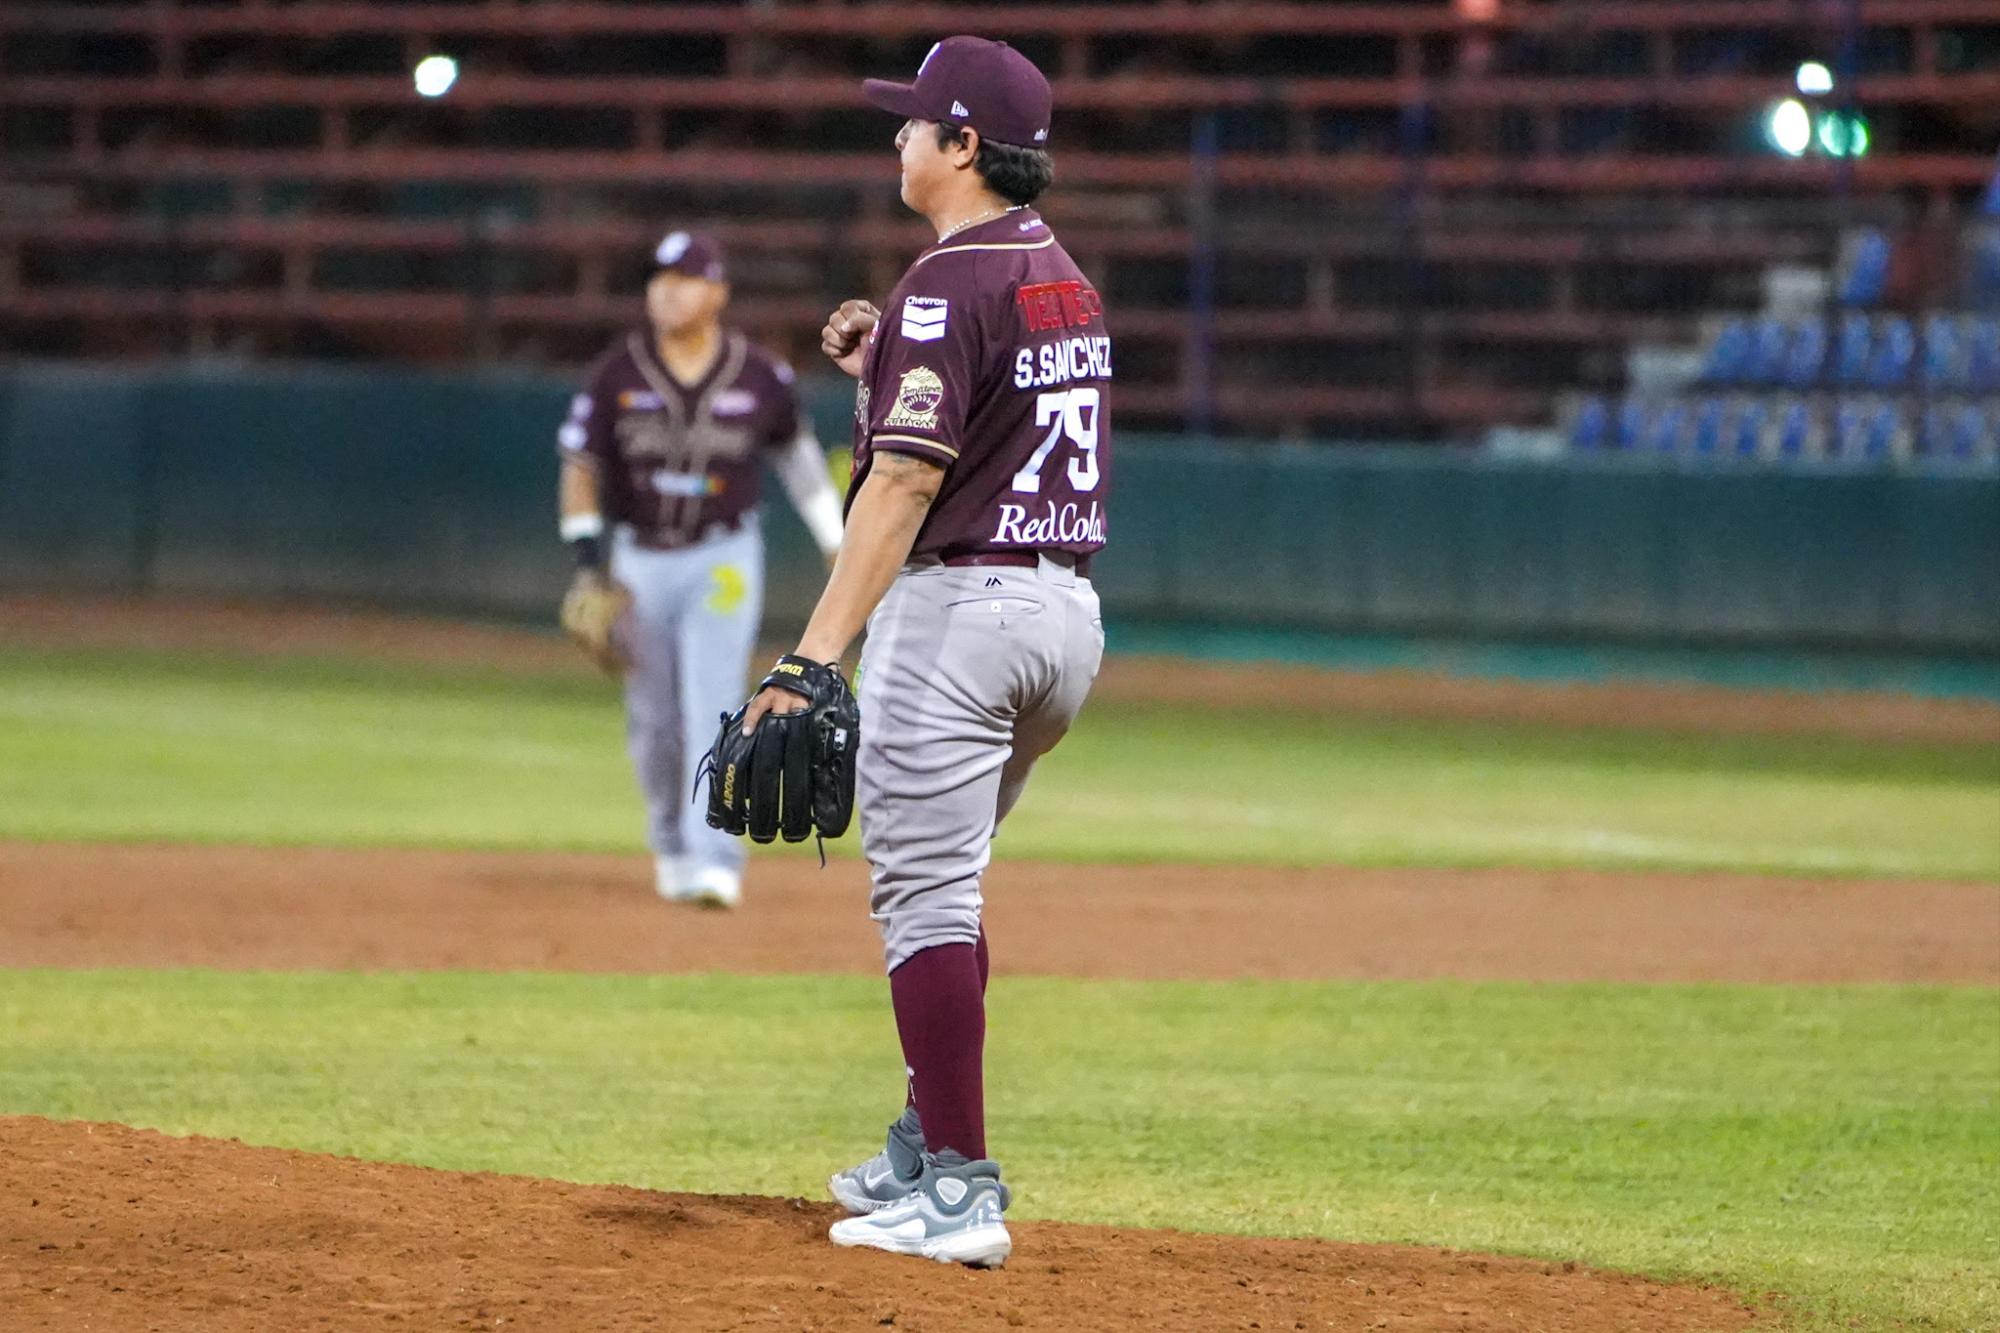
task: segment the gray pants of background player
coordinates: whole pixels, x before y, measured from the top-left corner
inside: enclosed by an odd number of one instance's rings
[[[748,855],[743,841],[705,824],[705,802],[693,799],[693,769],[717,735],[719,714],[744,703],[748,660],[761,615],[765,553],[755,518],[739,529],[683,549],[664,551],[641,547],[620,527],[612,544],[612,574],[633,593],[634,604],[621,633],[635,664],[625,678],[629,749],[646,806],[648,843],[656,855],[688,858],[692,863],[740,873]]]
[[[978,939],[983,901],[981,885],[996,827],[1018,800],[1034,762],[1059,742],[1079,712],[1101,662],[1104,639],[1097,595],[1072,569],[1043,558],[1037,568],[914,564],[905,568],[871,618],[860,671],[861,735],[856,794],[864,850],[873,871],[872,914],[882,932],[888,971],[927,947]]]

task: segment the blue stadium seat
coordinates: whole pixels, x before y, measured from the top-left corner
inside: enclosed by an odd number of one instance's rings
[[[1934,390],[1958,388],[1965,384],[1966,347],[1957,317],[1933,313],[1925,320],[1921,377],[1924,385]]]
[[[1874,387],[1887,390],[1899,389],[1908,385],[1917,350],[1916,336],[1909,320],[1901,316],[1891,316],[1881,320],[1867,365],[1866,380]]]
[[[1641,400],[1628,397],[1620,406],[1617,422],[1616,446],[1621,449],[1634,449],[1640,447],[1644,438],[1649,416],[1647,405]]]
[[[1843,400],[1835,412],[1827,452],[1830,457],[1852,460],[1861,456],[1873,406],[1857,400]]]
[[[1797,458],[1805,456],[1810,447],[1812,430],[1812,416],[1810,407],[1804,399],[1792,399],[1787,401],[1782,414],[1778,433],[1777,452],[1782,458]]]
[[[1967,295],[1971,305],[1983,310],[2000,310],[2000,227],[1986,226],[1977,229],[1967,237],[1968,262]]]
[[[1712,455],[1721,446],[1729,405],[1721,398],[1709,397],[1700,401],[1695,413],[1690,448],[1696,455]]]
[[[1984,437],[1990,428],[1985,415],[1975,404],[1934,404],[1925,412],[1917,443],[1919,451],[1925,457],[1968,463],[1978,457]]]
[[[1728,445],[1731,452],[1738,457],[1756,457],[1761,451],[1770,420],[1770,408],[1761,400],[1754,400],[1742,406],[1732,422],[1728,434]]]
[[[1867,307],[1876,305],[1882,300],[1886,287],[1892,253],[1892,247],[1886,235],[1878,229],[1870,229],[1857,236],[1840,293],[1840,304],[1852,307]]]
[[[1701,375],[1703,381],[1715,384],[1734,384],[1742,381],[1749,360],[1751,341],[1749,322],[1739,318],[1727,321],[1718,332],[1707,353]]]
[[[1801,322],[1786,354],[1780,378],[1783,383],[1793,388],[1810,388],[1818,383],[1824,371],[1829,342],[1827,325],[1825,319],[1812,319]]]
[[[1649,424],[1646,435],[1646,446],[1656,452],[1669,453],[1679,451],[1688,433],[1688,412],[1685,405],[1678,401],[1670,401],[1655,414]]]
[[[1901,414],[1892,404],[1880,403],[1865,411],[1860,442],[1860,456],[1867,461],[1886,462],[1893,458],[1896,440],[1902,425]]]
[[[1782,320],[1766,317],[1756,321],[1751,330],[1751,344],[1743,376],[1744,383],[1760,386],[1776,385],[1781,382],[1792,337],[1792,331]]]
[[[1872,322],[1866,314],[1850,313],[1843,317],[1834,359],[1833,379],[1843,385],[1858,385],[1864,382],[1872,346]]]
[[[1596,451],[1604,449],[1612,443],[1612,422],[1610,409],[1606,401],[1599,397],[1591,397],[1581,404],[1571,425],[1570,440],[1572,448],[1583,451]]]
[[[1969,321],[1967,332],[1968,349],[1965,378],[1968,387],[1977,392],[2000,392],[2000,318],[1981,317]]]

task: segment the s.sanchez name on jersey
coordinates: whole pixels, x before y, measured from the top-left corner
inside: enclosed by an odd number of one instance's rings
[[[868,346],[858,387],[852,497],[879,452],[904,453],[942,465],[947,473],[912,552],[921,557],[1015,550],[1064,551],[1083,556],[1102,548],[1107,536],[1106,502],[1111,476],[1110,387],[1113,351],[1100,298],[1036,212],[1017,208],[952,236],[918,257],[889,298]]]

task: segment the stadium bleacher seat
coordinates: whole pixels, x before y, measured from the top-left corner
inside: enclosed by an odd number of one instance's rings
[[[1865,377],[1868,384],[1878,389],[1893,390],[1905,387],[1909,382],[1917,351],[1917,339],[1908,318],[1897,315],[1885,317],[1879,321],[1871,351],[1868,357]]]
[[[1827,451],[1828,457],[1850,460],[1860,456],[1870,416],[1870,405],[1858,399],[1841,400],[1835,410]]]
[[[1751,331],[1751,343],[1743,378],[1745,383],[1758,386],[1772,386],[1781,383],[1789,348],[1793,340],[1793,332],[1788,324],[1776,318],[1764,317],[1753,323]]]
[[[1641,399],[1627,398],[1620,406],[1617,423],[1616,442],[1618,448],[1630,450],[1641,447],[1645,440],[1649,419],[1648,407]]]
[[[1967,300],[1975,308],[1987,311],[2000,311],[2000,226],[1985,225],[1972,230],[1967,239]]]
[[[1750,357],[1752,339],[1749,320],[1740,318],[1731,318],[1719,329],[1708,349],[1701,375],[1703,381],[1718,385],[1731,385],[1743,382]]]
[[[1910,321],[1899,314],[1891,314],[1877,323],[1874,344],[1868,351],[1867,383],[1876,388],[1901,388],[1910,382],[1910,368],[1916,364],[1916,330],[1910,327]]]
[[[1677,400],[1662,405],[1651,417],[1646,430],[1645,447],[1659,453],[1675,453],[1682,448],[1688,432],[1689,414],[1685,404]]]
[[[1764,400],[1758,399],[1744,404],[1734,417],[1729,434],[1730,449],[1737,457],[1746,458],[1757,456],[1762,452],[1770,418],[1770,407]]]
[[[1579,406],[1571,426],[1570,440],[1573,448],[1585,451],[1599,451],[1614,444],[1610,407],[1602,397],[1590,397]]]
[[[1896,442],[1902,426],[1901,413],[1893,404],[1885,402],[1872,405],[1865,412],[1860,448],[1862,458],[1867,461],[1886,462],[1894,456]]]
[[[1987,414],[1974,403],[1934,404],[1926,410],[1917,439],[1918,453],[1931,459],[1961,463],[1973,461],[1983,453],[1993,428]]]
[[[1808,388],[1818,383],[1823,373],[1828,347],[1827,326],[1825,320],[1816,318],[1801,322],[1786,355],[1781,380],[1785,385],[1795,388]]]
[[[1925,318],[1921,377],[1923,385],[1932,390],[1961,388],[1965,383],[1966,350],[1959,320],[1951,315],[1935,313]]]
[[[1882,230],[1870,228],[1856,236],[1850,253],[1848,266],[1839,294],[1840,304],[1851,307],[1871,307],[1880,303],[1885,293],[1893,247]]]
[[[1722,445],[1724,431],[1730,412],[1730,405],[1722,398],[1708,397],[1700,401],[1695,411],[1689,446],[1694,455],[1709,455],[1715,453]]]
[[[1777,452],[1780,457],[1794,459],[1806,456],[1811,451],[1813,424],[1811,406],[1804,399],[1795,398],[1785,401],[1777,436]]]
[[[1965,385],[1974,391],[1984,393],[2000,392],[2000,318],[1981,316],[1968,321]]]
[[[1873,343],[1873,326],[1871,318],[1866,314],[1851,312],[1842,317],[1835,355],[1832,378],[1838,385],[1859,386],[1865,382]]]

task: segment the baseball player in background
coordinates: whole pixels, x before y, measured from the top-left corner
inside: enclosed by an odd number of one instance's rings
[[[932,224],[939,240],[915,260],[880,312],[865,301],[846,301],[823,329],[823,350],[858,383],[853,480],[841,553],[794,658],[835,667],[867,623],[859,684],[858,810],[908,1082],[908,1103],[880,1155],[830,1178],[830,1191],[854,1216],[832,1226],[833,1241],[985,1267],[1003,1263],[1012,1245],[1002,1217],[1010,1196],[986,1147],[983,1095],[984,989],[988,969],[981,886],[995,829],[1020,796],[1034,762],[1057,744],[1077,715],[1100,666],[1104,634],[1089,564],[1104,542],[1111,467],[1108,401],[1112,351],[1098,295],[1030,205],[1049,184],[1050,86],[1029,60],[1002,43],[955,36],[933,47],[911,85],[867,81],[867,99],[906,120],[897,136],[903,201]],[[771,685],[746,708],[743,729],[807,706],[795,691]]]
[[[841,509],[819,443],[795,393],[792,369],[720,322],[730,294],[722,251],[706,236],[675,230],[659,243],[645,297],[648,328],[631,332],[599,357],[559,430],[561,537],[574,548],[578,569],[564,608],[563,623],[604,666],[623,673],[630,753],[644,798],[658,893],[665,899],[728,908],[739,902],[746,852],[742,842],[708,826],[690,797],[693,768],[720,714],[739,702],[762,605],[764,557],[758,517],[764,463],[771,463],[813,537],[830,562],[841,540]]]

